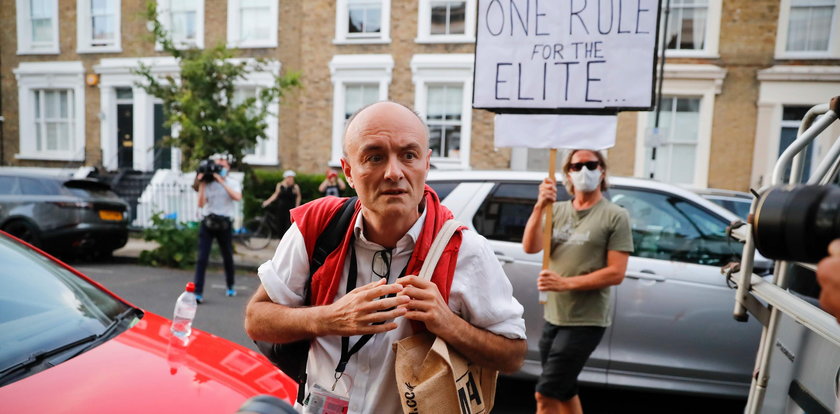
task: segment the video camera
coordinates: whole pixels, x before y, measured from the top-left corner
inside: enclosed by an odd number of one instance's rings
[[[815,263],[828,255],[827,246],[834,239],[840,237],[840,187],[833,185],[797,185],[795,186],[778,186],[766,191],[758,201],[756,211],[753,217],[753,234],[757,250],[766,257],[772,259]]]
[[[196,171],[197,174],[203,174],[202,181],[206,182],[210,182],[214,181],[214,173],[220,173],[222,169],[222,166],[216,163],[211,159],[205,159],[200,162]]]

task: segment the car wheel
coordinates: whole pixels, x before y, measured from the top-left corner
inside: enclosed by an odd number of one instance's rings
[[[25,221],[19,221],[21,220],[9,223],[2,229],[12,235],[26,242],[35,246],[40,246],[40,237],[39,230],[33,225]]]

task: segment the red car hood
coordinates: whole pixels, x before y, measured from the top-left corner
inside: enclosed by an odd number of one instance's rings
[[[185,346],[172,336],[169,330],[170,321],[147,311],[144,317],[136,325],[114,338],[81,355],[47,370],[0,388],[0,413],[185,413],[183,412],[233,414],[247,398],[261,394],[271,394],[292,404],[296,395],[297,385],[258,353],[206,332],[193,330],[189,344]]]

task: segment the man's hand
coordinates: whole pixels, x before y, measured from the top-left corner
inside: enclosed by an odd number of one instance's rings
[[[223,183],[225,182],[225,180],[221,175],[217,173],[213,173],[213,176],[216,182]]]
[[[538,199],[536,204],[538,208],[543,208],[552,205],[556,201],[557,197],[557,193],[556,182],[552,179],[548,178],[544,178],[539,187]]]
[[[570,290],[570,288],[567,277],[563,277],[552,271],[547,269],[540,271],[537,282],[538,291],[555,291],[557,292]]]
[[[833,315],[840,323],[840,239],[836,239],[828,247],[829,256],[821,260],[817,267],[816,275],[821,286],[820,300],[820,304],[824,310]]]
[[[406,314],[406,309],[403,305],[409,302],[409,297],[400,295],[392,298],[379,299],[380,297],[403,291],[403,286],[396,284],[387,285],[384,278],[380,280],[354,289],[327,307],[323,320],[323,332],[318,336],[329,335],[349,336],[371,334],[389,331],[397,327],[396,322],[389,322],[378,325],[372,324],[384,322]]]
[[[446,329],[454,326],[452,318],[460,318],[452,312],[447,304],[443,299],[437,287],[434,283],[422,279],[417,276],[409,275],[398,279],[395,283],[403,286],[403,291],[397,296],[410,299],[404,307],[408,309],[404,316],[408,319],[423,322],[431,333],[441,336]]]

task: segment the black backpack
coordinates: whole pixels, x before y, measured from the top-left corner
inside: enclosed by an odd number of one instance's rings
[[[311,279],[315,272],[322,266],[326,259],[340,244],[350,224],[354,214],[357,197],[353,197],[346,200],[337,213],[332,217],[324,230],[319,236],[315,244],[315,249],[310,260],[310,266],[309,277],[305,284],[303,293],[304,297],[304,306],[311,305]],[[281,344],[259,341],[254,341],[260,352],[268,358],[272,363],[297,382],[299,387],[297,398],[298,404],[303,402],[306,379],[306,370],[310,340],[302,340],[294,342]]]

